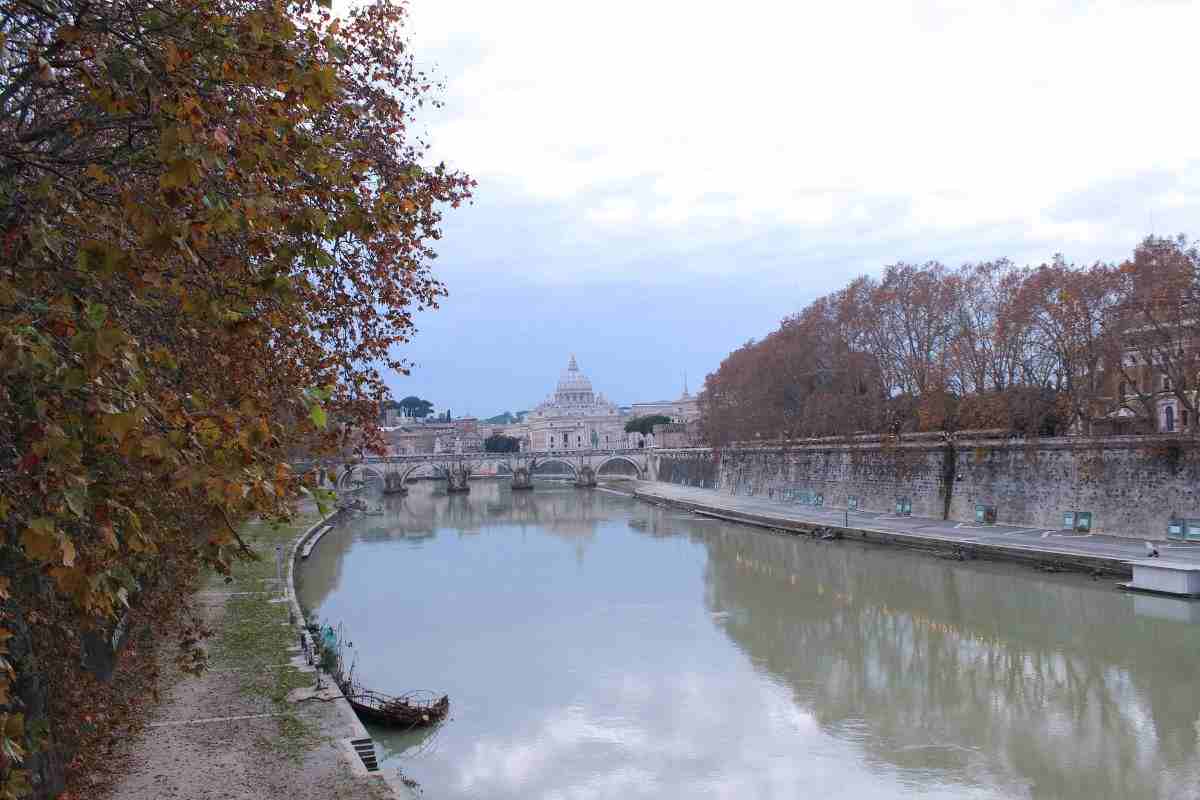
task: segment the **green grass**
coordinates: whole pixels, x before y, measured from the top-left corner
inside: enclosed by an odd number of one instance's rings
[[[276,545],[282,546],[285,560],[295,537],[318,519],[315,515],[298,516],[291,524],[279,525],[257,522],[244,525],[240,534],[260,558],[235,564],[231,576],[213,575],[208,582],[209,590],[236,592],[267,592],[229,597],[225,605],[225,613],[211,649],[213,667],[235,670],[242,694],[268,700],[277,714],[277,734],[273,737],[259,737],[258,744],[265,749],[296,762],[323,740],[316,725],[304,719],[285,699],[291,690],[314,685],[314,675],[288,665],[292,655],[289,650],[298,644],[298,626],[289,624],[290,603],[272,602],[282,596],[281,587],[276,581]]]

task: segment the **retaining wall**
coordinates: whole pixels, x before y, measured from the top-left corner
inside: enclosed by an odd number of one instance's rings
[[[713,449],[662,450],[654,454],[656,476],[659,481],[716,489],[734,494],[821,493],[826,506],[845,507],[853,494],[863,510],[892,511],[898,497],[910,498],[914,516],[973,521],[976,503],[996,506],[998,523],[1060,529],[1064,511],[1091,511],[1093,532],[1149,539],[1165,539],[1167,521],[1173,517],[1200,518],[1200,445],[1191,438],[1166,436],[1098,438],[1071,437],[1024,440],[925,436],[905,441],[825,441],[795,445]]]

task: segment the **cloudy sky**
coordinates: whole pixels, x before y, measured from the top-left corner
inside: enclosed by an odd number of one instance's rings
[[[1200,5],[1188,2],[830,2],[622,0],[594,3],[530,0],[411,0],[411,30],[417,58],[445,83],[443,108],[422,118],[437,158],[478,180],[474,204],[448,215],[436,270],[452,292],[440,310],[420,318],[420,333],[404,353],[416,366],[411,377],[392,380],[397,396],[416,393],[457,414],[528,408],[549,392],[572,351],[597,388],[622,403],[677,396],[685,370],[694,391],[730,350],[773,329],[779,319],[855,276],[900,260],[957,262],[1003,257],[1036,264],[1061,251],[1073,260],[1120,259],[1148,232],[1200,234],[1200,111],[1194,96]]]

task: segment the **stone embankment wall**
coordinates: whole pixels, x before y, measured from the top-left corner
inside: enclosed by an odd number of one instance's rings
[[[935,434],[913,436],[890,442],[877,439],[827,440],[784,446],[657,451],[652,472],[660,481],[754,495],[809,492],[823,494],[825,507],[846,507],[849,496],[857,496],[861,510],[893,511],[897,498],[910,497],[913,515],[972,522],[977,503],[996,506],[998,523],[1059,530],[1065,511],[1091,511],[1093,532],[1149,539],[1163,539],[1170,518],[1200,518],[1200,442],[1187,437],[1157,436],[1099,438],[1072,437],[1020,440]]]

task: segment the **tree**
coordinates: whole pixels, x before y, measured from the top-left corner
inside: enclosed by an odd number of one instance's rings
[[[922,266],[900,263],[886,267],[884,276],[869,298],[870,312],[876,321],[868,336],[868,346],[878,357],[890,384],[889,395],[898,392],[918,395],[933,389],[944,389],[948,380],[950,347],[961,289],[959,279],[939,263],[932,262]]]
[[[78,745],[81,717],[95,701],[79,674],[79,632],[107,628],[136,592],[177,596],[203,564],[224,570],[244,549],[235,526],[247,516],[286,517],[305,486],[285,460],[294,448],[332,447],[352,429],[376,445],[376,412],[387,391],[377,367],[407,370],[393,352],[411,336],[413,311],[436,307],[445,290],[428,269],[444,208],[468,198],[471,180],[442,166],[425,167],[427,145],[411,135],[414,110],[430,100],[430,82],[414,65],[403,37],[404,7],[393,0],[374,0],[337,20],[318,2],[247,3],[240,0],[58,0],[54,3],[0,0],[0,54],[8,73],[0,94],[0,437],[0,648],[19,617],[39,619],[30,643],[57,688],[42,755],[36,755],[12,689],[13,669],[0,657],[0,798],[21,794],[40,757]],[[328,426],[328,414],[351,424]]]
[[[413,396],[407,396],[398,403],[400,407],[408,417],[423,418],[428,416],[432,412],[433,406],[432,402]]]
[[[1196,340],[1200,327],[1200,252],[1183,237],[1172,239],[1148,237],[1120,267],[1121,284],[1119,300],[1111,322],[1108,361],[1120,375],[1121,384],[1132,390],[1142,411],[1159,427],[1155,398],[1161,392],[1175,399],[1184,412],[1177,426],[1187,428],[1196,426],[1198,378],[1200,374],[1200,343]]]
[[[520,438],[499,434],[494,434],[484,439],[484,448],[486,452],[494,452],[503,453],[520,451]]]
[[[626,433],[638,433],[644,435],[652,435],[654,425],[663,424],[668,424],[672,421],[669,416],[654,414],[634,417],[627,421],[624,428]]]
[[[864,276],[781,321],[777,330],[732,352],[706,380],[699,398],[702,434],[710,444],[810,437],[994,427],[1041,435],[1068,430],[1079,419],[1090,424],[1106,394],[1104,370],[1113,350],[1145,349],[1137,363],[1163,365],[1171,391],[1194,420],[1194,390],[1200,348],[1179,347],[1180,334],[1196,317],[1188,303],[1197,296],[1197,253],[1184,242],[1149,242],[1121,270],[1100,263],[1083,269],[1059,259],[1035,269],[1018,269],[1006,260],[964,265],[953,271],[934,261],[920,266],[900,263],[887,267],[880,281]],[[1119,308],[1138,324],[1104,327]],[[1127,336],[1135,328],[1147,334],[1135,340]],[[1143,407],[1154,402],[1154,392],[1141,398]]]
[[[1112,340],[1105,327],[1119,299],[1120,273],[1109,265],[1097,264],[1081,270],[1057,256],[1052,263],[1040,266],[1025,277],[1012,312],[1014,324],[1028,327],[1034,352],[1030,374],[1045,382],[1047,386],[1063,396],[1069,411],[1062,425],[1083,424],[1089,432],[1100,400],[1104,398],[1103,371]]]
[[[949,351],[949,375],[951,389],[962,396],[1004,391],[1029,379],[1023,368],[1030,343],[1027,317],[1015,315],[1013,309],[1024,279],[1024,273],[1006,259],[996,261],[962,265],[958,272],[960,294]]]

